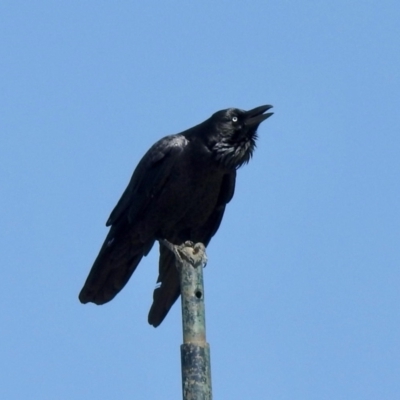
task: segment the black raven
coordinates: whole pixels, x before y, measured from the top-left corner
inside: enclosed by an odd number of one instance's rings
[[[249,161],[255,148],[257,135],[256,131],[260,123],[273,114],[265,112],[273,106],[265,105],[246,111],[234,108],[218,111],[205,121],[181,133],[164,137],[153,145],[139,162],[125,191],[108,219],[106,226],[111,226],[110,230],[79,295],[81,303],[91,302],[100,305],[112,300],[128,281],[142,258],[148,254],[156,240],[165,239],[174,244],[180,244],[186,241],[202,242],[206,247],[218,229],[222,219],[226,205],[231,199],[234,193],[236,174],[238,168]],[[160,243],[159,275],[153,297],[153,302],[147,321],[156,328],[161,323],[180,294],[180,286],[173,253]]]

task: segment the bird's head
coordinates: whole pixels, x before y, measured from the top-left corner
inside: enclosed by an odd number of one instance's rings
[[[211,152],[215,155],[216,160],[229,168],[238,168],[249,161],[256,146],[257,133],[257,129],[261,122],[265,120],[274,113],[264,113],[273,107],[270,105],[264,105],[248,111],[232,108],[219,111],[212,115],[209,121],[213,124],[212,132],[209,144]]]

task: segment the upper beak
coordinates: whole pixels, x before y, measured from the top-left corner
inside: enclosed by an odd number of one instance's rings
[[[268,105],[263,105],[250,110],[245,113],[246,119],[245,125],[248,127],[256,127],[263,121],[270,117],[274,113],[268,113],[264,114],[264,111],[265,112],[272,108],[274,106]]]

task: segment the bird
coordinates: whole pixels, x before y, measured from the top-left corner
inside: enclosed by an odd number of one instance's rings
[[[251,159],[256,146],[257,130],[261,123],[272,115],[271,105],[263,105],[247,111],[236,108],[230,108],[218,111],[205,121],[180,133],[167,136],[159,140],[146,152],[134,171],[129,183],[105,224],[110,229],[79,295],[80,302],[85,304],[90,302],[99,305],[105,304],[114,298],[127,283],[143,257],[149,253],[155,242],[165,240],[177,246],[187,241],[195,243],[202,242],[206,247],[219,228],[226,206],[234,195],[237,169],[247,163]],[[153,293],[153,301],[148,316],[148,323],[155,327],[159,326],[181,294],[178,271],[175,265],[174,254],[165,246],[160,243],[159,272],[156,286]]]

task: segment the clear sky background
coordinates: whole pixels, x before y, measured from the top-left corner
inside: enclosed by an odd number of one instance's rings
[[[157,274],[158,247],[145,258],[127,286],[111,303],[103,306],[81,305],[77,297],[107,231],[104,224],[123,191],[139,159],[156,140],[199,123],[218,110],[230,107],[248,109],[264,104],[273,104],[275,115],[261,125],[255,158],[239,171],[235,197],[227,209],[221,228],[208,247],[209,262],[205,270],[207,333],[211,349],[214,399],[398,400],[400,391],[400,116],[400,3],[396,1],[249,1],[155,2],[101,1],[2,1],[0,7],[0,128],[1,186],[0,399],[178,399],[181,395],[180,361],[181,325],[179,302],[157,330],[146,323]]]

